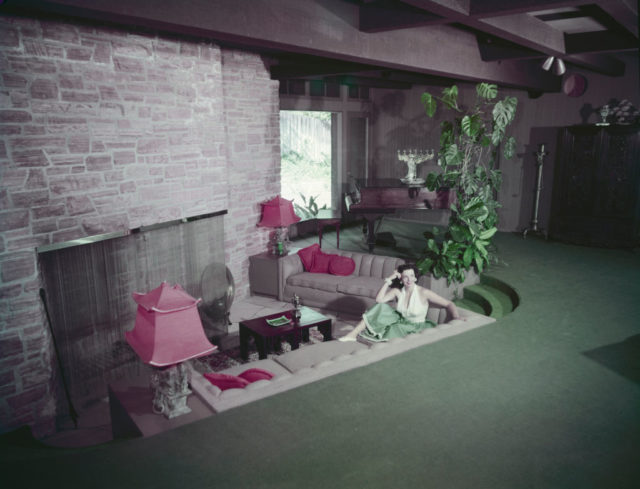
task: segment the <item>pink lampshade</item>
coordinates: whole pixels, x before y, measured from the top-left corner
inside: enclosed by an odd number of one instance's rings
[[[292,202],[279,196],[278,196],[273,199],[265,203],[261,203],[262,207],[262,218],[258,225],[266,227],[285,227],[301,220],[301,218],[295,214]]]
[[[126,340],[145,363],[158,367],[174,365],[187,360],[207,355],[215,351],[218,347],[211,344],[205,335],[197,308],[200,299],[195,299],[188,294],[177,284],[171,287],[164,281],[159,287],[145,294],[133,293],[133,298],[138,304],[136,322],[133,330],[125,333]]]

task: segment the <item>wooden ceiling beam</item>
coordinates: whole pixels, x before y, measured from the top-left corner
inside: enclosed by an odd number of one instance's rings
[[[607,31],[600,31],[596,32],[589,32],[565,35],[566,54],[572,54],[613,51],[620,51],[638,49],[638,40],[634,38],[631,34],[624,34]]]
[[[350,73],[375,70],[375,67],[353,63],[348,63],[330,60],[315,61],[310,63],[306,60],[294,61],[296,60],[289,60],[285,58],[280,64],[272,65],[270,69],[272,79],[304,78],[331,75],[338,75]]]
[[[381,2],[370,2],[360,7],[359,18],[359,26],[361,31],[366,32],[381,32],[398,29],[431,25],[444,23],[446,19],[442,17],[426,11],[412,7],[401,4],[385,1]]]
[[[585,0],[483,0],[471,0],[469,15],[479,19],[483,18],[526,13],[551,9],[580,6],[585,4]]]
[[[612,1],[599,2],[598,6],[629,33],[637,39],[639,38],[638,15],[638,3],[631,0],[616,0]]]
[[[606,55],[592,56],[567,57],[567,52],[564,34],[536,17],[520,12],[525,11],[532,11],[563,6],[583,4],[584,0],[579,2],[574,0],[520,0],[516,1],[510,0],[462,0],[462,2],[455,0],[401,0],[405,3],[442,15],[476,30],[516,44],[530,50],[537,51],[543,55],[561,57],[567,61],[578,59],[581,67],[611,76],[619,76],[621,71],[620,62]],[[481,13],[474,16],[470,13],[474,10]],[[492,17],[484,17],[489,12],[493,13]],[[512,13],[517,6],[519,13]],[[626,0],[611,0],[623,3]],[[491,54],[496,55],[495,51]]]

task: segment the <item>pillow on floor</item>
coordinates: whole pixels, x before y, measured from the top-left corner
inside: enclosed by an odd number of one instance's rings
[[[223,391],[227,389],[236,388],[244,388],[251,382],[246,379],[236,376],[225,374],[218,373],[212,372],[214,373],[204,373],[203,376],[213,384]]]
[[[255,382],[259,380],[271,380],[274,376],[274,374],[268,371],[261,369],[255,368],[251,368],[239,374],[238,377],[242,378],[246,380],[250,383]]]
[[[311,268],[308,272],[317,273],[329,273],[329,264],[334,255],[325,253],[319,250],[313,255],[313,262]]]
[[[320,247],[317,243],[302,249],[297,252],[302,262],[305,271],[311,271],[313,264],[314,256],[320,249]]]
[[[333,275],[346,276],[350,275],[354,272],[355,268],[355,262],[352,258],[344,256],[338,255],[331,255],[331,259],[329,263],[328,272]]]

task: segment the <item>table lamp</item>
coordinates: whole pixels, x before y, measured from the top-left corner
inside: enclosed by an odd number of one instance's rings
[[[289,249],[288,226],[302,219],[295,214],[292,202],[277,195],[275,198],[267,202],[261,203],[262,209],[262,218],[258,225],[259,226],[275,228],[275,232],[271,244],[271,251],[274,255],[283,256],[287,254]]]
[[[163,414],[169,419],[192,411],[187,404],[187,397],[191,392],[188,386],[190,378],[190,369],[182,362],[214,353],[217,348],[206,337],[197,308],[200,299],[195,299],[184,291],[178,284],[171,286],[164,281],[159,287],[145,294],[133,293],[133,299],[138,305],[134,330],[125,332],[126,340],[145,363],[154,367],[151,376],[151,386],[153,390],[153,411],[157,414]]]

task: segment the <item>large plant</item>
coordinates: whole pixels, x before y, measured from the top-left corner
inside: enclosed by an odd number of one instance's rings
[[[476,102],[471,108],[464,108],[458,105],[458,89],[456,85],[444,89],[441,96],[435,96],[427,92],[423,94],[421,100],[429,117],[435,117],[439,103],[453,113],[453,119],[442,121],[438,164],[442,171],[428,174],[426,185],[431,190],[447,187],[455,190],[457,202],[452,204],[448,229],[442,234],[435,227],[433,232],[426,232],[427,246],[417,264],[423,273],[430,273],[437,278],[446,276],[448,283],[452,281],[463,282],[466,270],[474,267],[480,274],[491,259],[491,239],[497,231],[497,210],[501,204],[495,198],[501,184],[501,173],[495,166],[498,149],[502,147],[505,158],[511,158],[515,152],[516,140],[506,136],[506,130],[514,119],[517,105],[517,98],[508,96],[499,101],[497,85],[481,83],[476,86]]]

